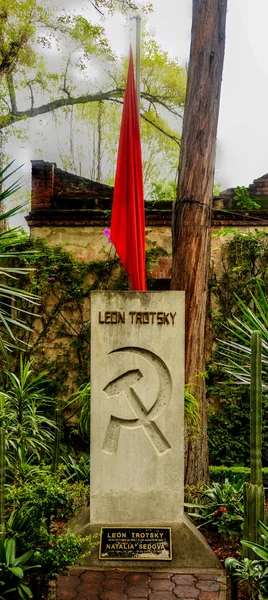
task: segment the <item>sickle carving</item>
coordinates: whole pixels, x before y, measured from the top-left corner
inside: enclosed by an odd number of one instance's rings
[[[169,443],[155,422],[155,421],[167,406],[170,400],[171,394],[171,376],[167,367],[160,357],[148,350],[137,347],[125,347],[114,350],[110,354],[117,352],[128,352],[140,355],[150,362],[153,366],[158,376],[159,382],[159,390],[155,401],[151,408],[147,410],[133,387],[143,376],[139,369],[135,369],[127,371],[110,382],[103,390],[109,398],[123,393],[132,409],[134,417],[133,419],[124,419],[111,415],[103,446],[103,451],[112,454],[116,454],[118,445],[121,427],[130,429],[142,427],[156,451],[160,454],[167,452],[171,447]]]

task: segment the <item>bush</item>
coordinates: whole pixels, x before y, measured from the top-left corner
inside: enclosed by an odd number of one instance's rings
[[[232,467],[221,465],[219,466],[210,466],[209,469],[211,481],[216,482],[223,484],[226,478],[230,480],[233,476],[239,476],[244,477],[247,482],[250,478],[250,468],[248,467],[238,466]],[[264,467],[262,470],[263,474],[263,485],[268,488],[268,467]]]
[[[41,469],[33,482],[27,482],[20,486],[16,487],[14,486],[10,487],[6,495],[7,508],[10,512],[15,508],[23,512],[23,516],[24,526],[20,529],[17,524],[13,531],[11,526],[11,533],[17,537],[19,548],[34,548],[48,539],[53,521],[59,519],[67,521],[87,502],[88,491],[88,487],[81,483],[71,484],[66,480],[61,480],[58,474],[53,474]],[[34,519],[30,518],[27,521],[27,514],[34,514]]]
[[[198,492],[199,500],[199,504],[185,504],[186,507],[193,509],[194,512],[188,514],[195,520],[199,520],[199,524],[197,528],[206,526],[210,529],[217,530],[220,535],[227,536],[235,536],[240,534],[244,517],[243,506],[243,493],[244,479],[235,477],[230,482],[227,478],[223,484],[217,483],[213,483],[209,486],[204,486],[203,490]]]

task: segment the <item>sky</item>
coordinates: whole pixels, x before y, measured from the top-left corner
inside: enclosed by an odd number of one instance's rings
[[[268,83],[268,38],[267,34],[268,14],[268,0],[229,0],[228,5],[226,43],[219,121],[217,139],[217,152],[215,174],[215,182],[221,184],[222,189],[239,185],[245,186],[268,171],[268,126],[266,117],[267,109]],[[192,0],[152,0],[154,11],[148,18],[147,26],[159,44],[173,56],[178,58],[180,65],[187,66],[190,44]],[[135,22],[122,19],[117,15],[106,23],[108,36],[114,49],[119,55],[127,54],[130,40],[135,43]],[[18,161],[25,163],[24,173],[26,182],[29,174],[29,159],[40,158],[50,161],[55,160],[55,142],[51,133],[51,145],[42,153],[42,134],[47,135],[47,119],[39,119],[41,153],[32,150],[29,143],[20,142],[15,149],[15,156]],[[71,9],[83,7],[88,11],[88,0],[62,0],[65,7]]]
[[[217,140],[217,152],[215,172],[215,182],[220,183],[223,189],[237,185],[247,186],[255,179],[268,172],[268,122],[267,118],[268,106],[268,38],[267,34],[268,18],[268,0],[228,0],[225,55]],[[186,65],[189,57],[191,24],[191,0],[153,0],[155,11],[150,17],[150,25],[154,28],[157,41],[173,56],[177,56],[181,65]]]

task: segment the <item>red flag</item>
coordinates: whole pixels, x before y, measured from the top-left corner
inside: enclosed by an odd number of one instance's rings
[[[110,238],[129,276],[132,290],[143,291],[147,290],[145,268],[145,230],[144,199],[140,134],[139,120],[134,75],[134,68],[132,50],[130,46],[130,53],[127,82],[125,92],[119,143],[114,191],[112,213]]]

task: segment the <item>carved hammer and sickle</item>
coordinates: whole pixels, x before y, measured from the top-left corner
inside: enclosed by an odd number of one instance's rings
[[[133,419],[124,419],[111,415],[106,434],[103,446],[103,451],[112,454],[116,454],[121,428],[127,428],[129,429],[142,427],[147,435],[152,444],[158,453],[162,454],[170,449],[170,445],[164,435],[156,424],[155,420],[168,404],[171,396],[171,377],[166,365],[157,355],[150,351],[140,348],[130,347],[116,349],[112,352],[131,352],[142,356],[148,360],[152,364],[156,371],[159,379],[159,389],[156,400],[149,410],[147,410],[133,387],[143,376],[139,369],[128,370],[124,373],[110,382],[103,390],[106,394],[110,398],[123,393],[127,399],[135,416]]]

